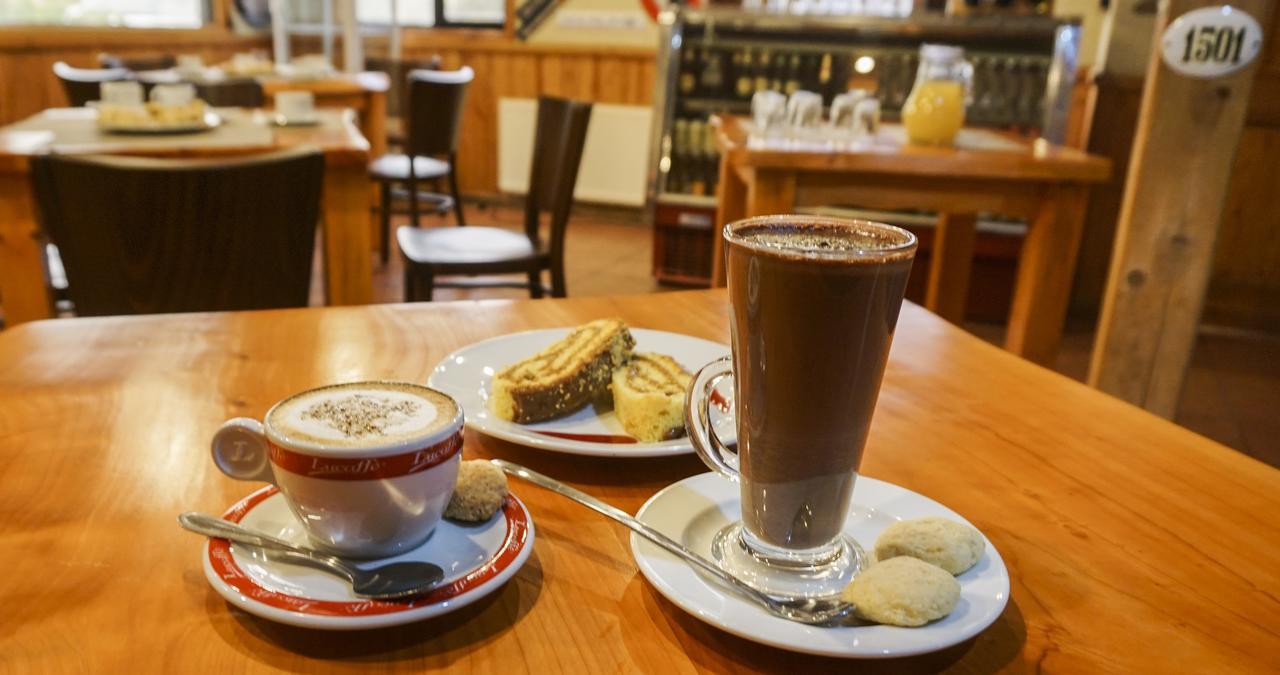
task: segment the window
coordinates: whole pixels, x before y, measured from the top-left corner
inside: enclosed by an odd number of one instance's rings
[[[461,26],[502,26],[505,19],[505,0],[397,0],[396,11],[399,24],[406,27]],[[385,27],[391,25],[392,11],[392,0],[356,0],[356,15],[360,24],[373,27]],[[304,25],[319,25],[323,20],[323,0],[292,0],[293,22]]]
[[[396,9],[400,26],[414,26],[429,27],[435,25],[435,0],[398,0]],[[357,19],[359,23],[368,25],[387,26],[391,24],[392,8],[392,0],[356,0],[356,7]]]
[[[444,23],[448,25],[484,25],[499,26],[503,25],[505,17],[505,4],[503,0],[435,0],[435,2],[442,5]]]
[[[199,28],[206,20],[206,0],[0,0],[0,24],[32,24],[129,27],[134,28]]]

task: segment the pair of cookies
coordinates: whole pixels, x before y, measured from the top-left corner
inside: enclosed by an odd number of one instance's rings
[[[885,530],[876,541],[875,550],[876,563],[856,576],[843,593],[843,598],[856,606],[859,617],[878,623],[914,627],[942,618],[954,609],[960,597],[960,586],[954,577],[968,570],[981,558],[985,545],[978,530],[944,518],[927,517],[896,522]]]

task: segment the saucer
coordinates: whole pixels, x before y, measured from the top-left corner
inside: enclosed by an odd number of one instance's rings
[[[307,115],[294,116],[290,117],[279,113],[270,115],[269,118],[272,125],[279,127],[311,127],[319,125],[321,121],[321,116],[317,113],[313,112]]]
[[[570,327],[509,334],[475,343],[446,356],[433,370],[427,385],[450,394],[464,408],[466,425],[489,435],[530,447],[578,455],[614,457],[654,457],[690,454],[694,450],[688,437],[653,443],[643,443],[629,437],[611,409],[598,409],[592,404],[564,417],[532,424],[517,424],[497,417],[489,411],[488,400],[493,374],[511,364],[530,357],[570,333]],[[632,328],[631,332],[636,341],[635,350],[669,355],[692,373],[714,360],[729,354],[730,346],[690,336],[655,330]],[[713,411],[712,419],[721,440],[730,444],[734,439],[733,416]],[[732,389],[726,381],[718,387],[721,406],[732,410]]]
[[[643,575],[670,601],[699,619],[728,632],[753,641],[792,651],[844,658],[888,658],[914,655],[940,650],[968,640],[990,626],[1002,613],[1010,593],[1009,574],[998,552],[984,535],[985,553],[975,566],[956,578],[961,587],[961,600],[949,616],[921,627],[909,628],[871,624],[828,627],[809,626],[772,616],[762,608],[701,573],[679,559],[634,534],[630,537],[632,552]],[[640,510],[636,517],[710,559],[712,538],[719,530],[740,518],[739,485],[708,472],[688,478],[657,492]],[[870,551],[878,535],[894,521],[925,516],[940,516],[968,524],[961,516],[935,501],[899,486],[860,475],[855,483],[852,512],[843,530]]]
[[[317,569],[269,560],[261,550],[212,537],[206,544],[203,565],[206,579],[225,600],[250,614],[289,625],[330,630],[356,630],[399,625],[438,616],[466,606],[502,587],[522,566],[532,550],[535,528],[524,504],[509,494],[501,511],[484,524],[463,525],[443,519],[423,546],[402,555],[367,563],[371,566],[399,561],[430,561],[445,569],[443,582],[423,596],[393,602],[357,597],[345,580]],[[222,518],[303,546],[307,541],[300,524],[275,486],[267,486],[249,495],[224,513]]]

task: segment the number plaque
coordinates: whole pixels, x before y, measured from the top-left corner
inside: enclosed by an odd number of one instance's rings
[[[1221,5],[1193,10],[1178,17],[1165,29],[1161,42],[1163,62],[1177,73],[1192,77],[1209,79],[1225,76],[1244,67],[1254,60],[1260,50],[1263,36],[1259,23],[1248,13],[1228,5]]]

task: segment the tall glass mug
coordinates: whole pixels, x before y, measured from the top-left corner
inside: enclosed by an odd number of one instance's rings
[[[742,520],[718,532],[712,553],[720,565],[759,590],[787,598],[821,598],[836,595],[865,564],[860,545],[842,531],[850,510],[852,492],[917,243],[915,236],[901,228],[865,221],[797,215],[750,218],[726,225],[728,291],[732,308],[732,355],[703,367],[691,383],[686,402],[686,421],[695,450],[709,467],[740,484]],[[736,452],[725,446],[710,427],[710,406],[714,386],[725,376],[734,376],[737,436]]]

